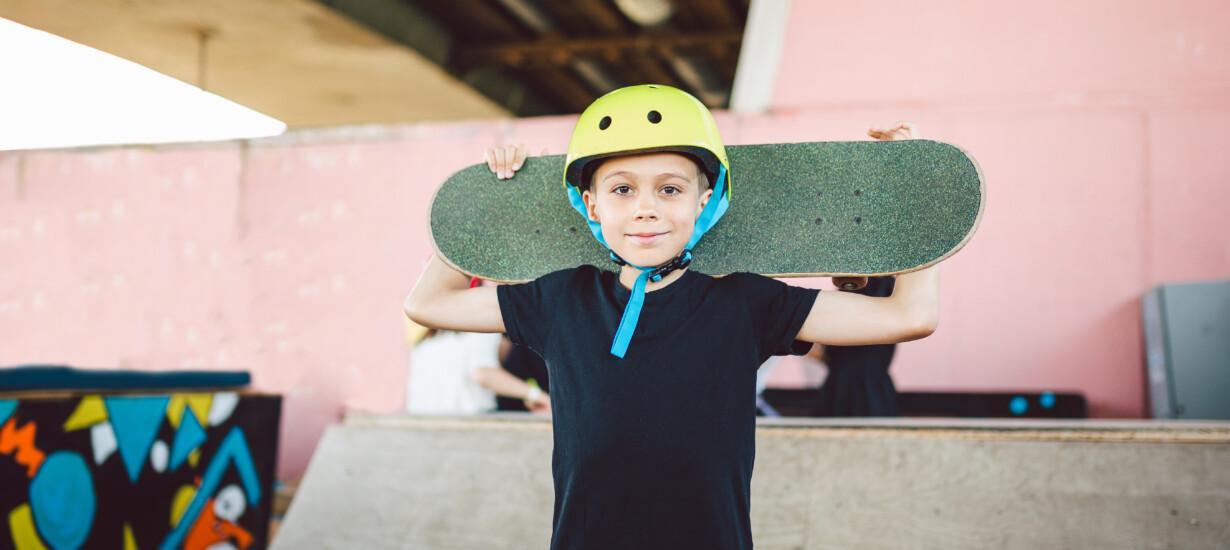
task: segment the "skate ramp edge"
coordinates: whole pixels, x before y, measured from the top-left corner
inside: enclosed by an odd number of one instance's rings
[[[1097,547],[1230,547],[1230,423],[1086,421],[811,420],[761,422],[752,487],[752,522],[756,548],[911,547],[980,548]],[[553,503],[551,472],[552,437],[549,421],[524,415],[467,417],[353,416],[326,431],[272,547],[484,549],[548,547]]]

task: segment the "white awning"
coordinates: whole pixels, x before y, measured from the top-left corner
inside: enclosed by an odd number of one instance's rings
[[[0,18],[0,150],[52,148],[99,145],[213,141],[273,136],[284,132],[287,125],[276,119],[140,65],[36,29]]]

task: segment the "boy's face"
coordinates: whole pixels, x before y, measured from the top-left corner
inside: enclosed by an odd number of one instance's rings
[[[645,267],[663,264],[681,253],[693,233],[695,222],[712,193],[712,189],[703,189],[699,167],[685,156],[673,153],[653,153],[618,157],[604,161],[593,174],[590,187],[582,196],[590,217],[601,224],[603,236],[614,252],[630,263]]]

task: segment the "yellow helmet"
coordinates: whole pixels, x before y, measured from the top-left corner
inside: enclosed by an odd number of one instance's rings
[[[709,178],[710,186],[716,189],[718,175],[725,173],[724,189],[729,197],[731,179],[726,152],[713,116],[703,103],[685,91],[667,85],[648,84],[624,87],[605,94],[596,100],[581,114],[572,134],[565,162],[564,183],[584,191],[595,160],[633,152],[669,151],[686,154],[699,162]]]

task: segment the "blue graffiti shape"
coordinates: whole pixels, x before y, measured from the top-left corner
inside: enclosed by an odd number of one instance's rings
[[[170,396],[150,397],[106,397],[104,401],[108,416],[116,436],[119,451],[131,481],[135,483],[138,478],[165,414]]]
[[[165,550],[179,548],[188,530],[196,521],[209,498],[216,492],[228,465],[233,462],[240,476],[250,506],[254,506],[260,501],[261,493],[260,484],[250,452],[242,429],[235,426],[224,439],[206,469],[200,485],[188,507],[173,530],[159,547]]]
[[[0,401],[0,427],[5,423],[16,408],[18,404],[18,400],[6,399]]]
[[[1056,401],[1056,395],[1052,392],[1045,392],[1040,395],[1039,400],[1041,406],[1047,409],[1051,408],[1055,405]]]
[[[1018,416],[1024,415],[1028,409],[1028,400],[1023,396],[1014,396],[1010,402],[1009,407],[1012,414]]]
[[[41,537],[55,550],[80,548],[91,531],[96,505],[92,477],[86,462],[78,453],[69,451],[58,451],[47,457],[30,484],[30,501],[33,517]]]
[[[206,441],[206,433],[197,419],[195,414],[184,414],[180,426],[173,439],[170,454],[170,470],[173,471],[179,467],[194,449]]]

